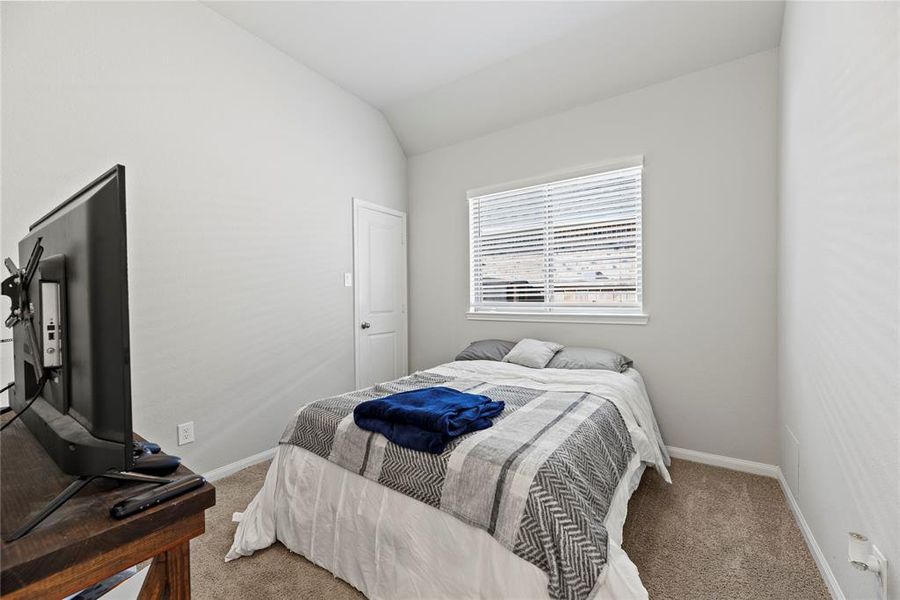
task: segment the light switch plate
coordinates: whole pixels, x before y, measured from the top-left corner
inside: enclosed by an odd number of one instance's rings
[[[344,274],[344,286],[347,287],[352,287],[353,285],[353,280],[352,273],[346,272]]]

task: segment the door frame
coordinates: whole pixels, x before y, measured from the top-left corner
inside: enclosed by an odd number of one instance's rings
[[[401,281],[403,301],[401,305],[403,336],[402,341],[406,358],[406,364],[402,366],[404,374],[408,373],[409,356],[408,351],[408,291],[407,287],[408,271],[407,216],[405,212],[368,202],[356,197],[352,197],[352,235],[353,257],[353,319],[354,341],[354,380],[356,389],[361,388],[360,377],[360,310],[359,285],[359,249],[358,245],[359,221],[359,212],[361,208],[394,216],[401,218],[401,245],[403,249],[403,265]]]

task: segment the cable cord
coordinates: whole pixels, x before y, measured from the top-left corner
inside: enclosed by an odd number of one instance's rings
[[[45,372],[45,374],[38,383],[38,387],[34,394],[28,399],[26,404],[22,410],[18,412],[8,421],[0,426],[0,431],[4,430],[12,424],[19,417],[28,410],[40,395],[49,377],[49,373]],[[12,383],[4,388],[5,390],[12,386]]]
[[[15,385],[15,381],[11,381],[13,382],[10,382],[1,389],[0,390],[0,394],[11,388]]]

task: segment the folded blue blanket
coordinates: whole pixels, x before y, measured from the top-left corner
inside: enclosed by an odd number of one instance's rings
[[[488,428],[492,425],[492,419],[500,414],[506,405],[503,401],[495,402],[486,396],[465,393],[446,387],[432,387],[395,394],[378,399],[360,403],[354,410],[354,421],[361,428],[380,433],[393,442],[412,449],[441,454],[448,441],[463,434]]]

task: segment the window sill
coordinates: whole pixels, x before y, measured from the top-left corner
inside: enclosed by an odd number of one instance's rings
[[[505,312],[474,312],[470,311],[466,313],[467,320],[526,322],[546,322],[592,324],[619,324],[646,325],[650,315],[642,313],[608,313],[604,314],[592,313],[576,314],[570,313],[566,314],[560,313],[527,313]]]

